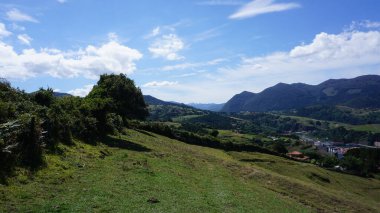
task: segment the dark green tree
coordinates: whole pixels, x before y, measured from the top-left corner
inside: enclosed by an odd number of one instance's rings
[[[46,90],[42,88],[41,88],[36,92],[35,92],[33,96],[33,100],[38,104],[40,105],[49,107],[53,102],[54,100],[54,93],[52,88],[47,88]]]
[[[213,131],[212,129],[211,135],[215,137],[217,137],[219,135],[219,131],[214,129]]]
[[[275,152],[284,154],[288,152],[288,151],[285,146],[283,142],[282,141],[278,141],[274,143],[271,148],[275,151]]]
[[[141,90],[135,86],[134,81],[126,77],[126,75],[122,74],[117,75],[113,74],[105,74],[100,76],[100,79],[86,98],[86,99],[90,101],[95,101],[102,104],[102,109],[108,113],[115,113],[121,116],[124,121],[128,119],[145,119],[149,115],[146,104],[145,104]],[[104,113],[104,119],[106,119],[106,115]]]

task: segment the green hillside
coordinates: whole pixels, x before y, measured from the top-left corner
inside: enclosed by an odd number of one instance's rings
[[[310,164],[296,162],[266,154],[239,152],[225,152],[220,150],[190,145],[158,135],[144,131],[126,130],[124,135],[108,138],[100,145],[95,146],[76,141],[73,146],[59,145],[60,154],[46,154],[46,167],[33,174],[26,170],[18,170],[15,177],[11,177],[7,186],[0,184],[0,212],[132,212],[378,212],[380,208],[380,180],[363,178],[329,171]]]

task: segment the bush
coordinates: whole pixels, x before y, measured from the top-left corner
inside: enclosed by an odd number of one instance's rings
[[[211,134],[213,137],[217,137],[219,135],[219,131],[217,130],[212,130]]]
[[[321,161],[321,166],[328,168],[331,168],[339,164],[339,160],[334,156],[328,156],[324,157]]]
[[[106,125],[109,133],[110,132],[116,134],[122,130],[124,126],[123,120],[121,116],[114,113],[108,113],[106,116]]]
[[[49,149],[55,149],[57,144],[61,142],[65,144],[72,144],[72,134],[71,129],[73,124],[72,120],[69,115],[65,112],[63,110],[59,105],[54,104],[48,111],[45,120],[43,124],[43,127],[47,132],[46,142]]]
[[[55,98],[53,94],[53,89],[49,88],[45,90],[46,89],[41,88],[36,92],[35,92],[33,96],[33,100],[38,104],[42,106],[46,106],[49,107],[53,102]]]
[[[272,150],[278,153],[284,154],[288,152],[288,151],[283,143],[283,142],[278,141],[278,142],[273,143],[273,145],[271,147]]]
[[[78,137],[82,139],[86,142],[93,143],[97,142],[96,141],[99,137],[100,136],[98,131],[97,126],[98,121],[94,117],[86,116],[81,119],[79,125],[80,127],[78,128],[79,132],[78,133]]]
[[[322,155],[315,151],[311,150],[305,150],[307,151],[303,151],[303,154],[307,156],[311,159],[319,160],[322,159]]]
[[[23,165],[34,169],[40,166],[44,163],[43,156],[43,147],[44,145],[42,139],[43,139],[42,134],[42,129],[40,125],[39,120],[33,116],[29,119],[25,120],[19,133],[17,140],[19,142],[20,162]]]
[[[344,168],[348,170],[353,171],[356,173],[363,174],[361,173],[366,173],[369,171],[364,171],[365,168],[363,168],[363,161],[359,158],[353,156],[347,155],[341,160],[340,165]]]

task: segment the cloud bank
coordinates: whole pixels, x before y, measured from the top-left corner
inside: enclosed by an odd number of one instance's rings
[[[62,78],[84,77],[90,79],[96,79],[100,74],[107,73],[118,73],[131,74],[136,68],[135,62],[141,59],[143,55],[138,50],[130,48],[115,41],[110,41],[99,46],[90,45],[83,49],[72,51],[63,51],[56,49],[46,49],[36,50],[31,48],[22,50],[20,53],[16,52],[12,46],[5,43],[0,40],[0,77],[12,79],[25,79],[39,75],[45,75]],[[24,38],[24,43],[28,43],[29,40]],[[23,36],[18,38],[22,40]]]

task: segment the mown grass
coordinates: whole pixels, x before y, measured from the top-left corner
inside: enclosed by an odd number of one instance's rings
[[[103,144],[93,146],[77,141],[74,146],[59,146],[63,154],[47,154],[47,167],[33,174],[23,170],[18,171],[16,176],[11,178],[8,186],[0,185],[0,212],[314,212],[318,211],[359,212],[379,212],[379,196],[380,180],[365,179],[324,170],[309,164],[304,164],[269,155],[254,153],[225,152],[220,150],[185,144],[181,142],[147,132],[128,130],[126,135],[108,138]],[[330,180],[327,184],[324,177]],[[159,202],[154,203],[147,200]]]

